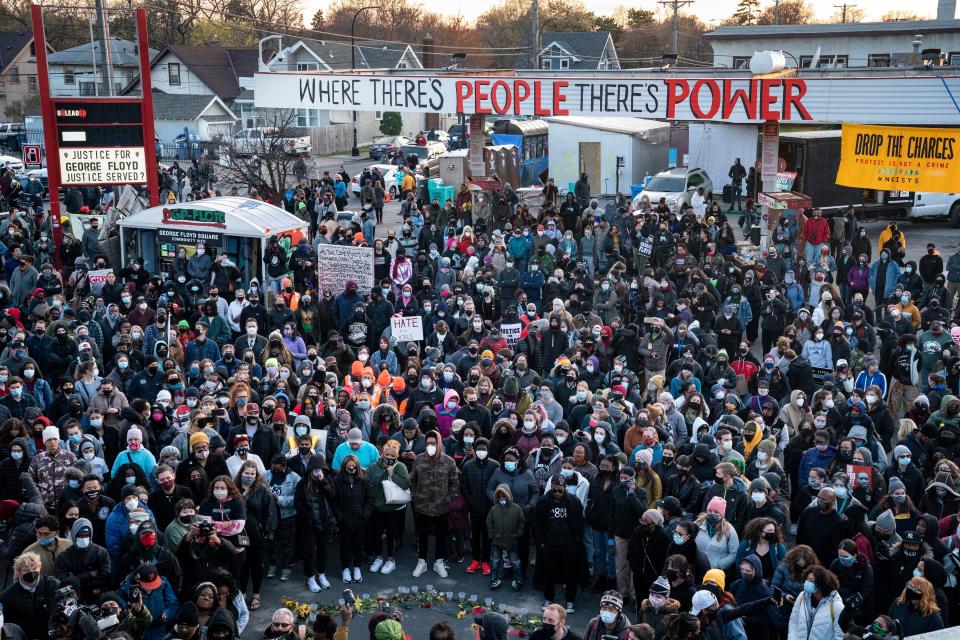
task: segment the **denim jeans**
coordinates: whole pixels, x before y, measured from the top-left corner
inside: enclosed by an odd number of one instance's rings
[[[491,551],[490,559],[491,571],[491,575],[498,578],[500,577],[500,571],[502,563],[503,548],[494,546]],[[519,575],[520,559],[517,549],[511,549],[506,552],[511,564],[514,568],[515,575]]]
[[[593,565],[594,576],[605,576],[612,577],[616,575],[615,554],[615,547],[612,543],[613,539],[607,532],[592,529],[593,537]]]

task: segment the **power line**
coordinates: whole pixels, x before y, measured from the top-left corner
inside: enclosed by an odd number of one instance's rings
[[[672,23],[673,21],[672,31],[673,53],[679,56],[678,45],[679,23],[679,11],[682,6],[692,5],[695,0],[658,0],[658,4],[665,6],[669,5],[672,9]]]
[[[857,5],[844,2],[843,4],[839,5],[834,5],[834,8],[841,10],[841,23],[846,23],[848,9],[852,9],[857,8]]]

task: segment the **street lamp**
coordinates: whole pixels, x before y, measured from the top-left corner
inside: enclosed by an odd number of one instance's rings
[[[363,11],[380,8],[376,6],[364,6],[355,11],[351,24],[351,33],[350,37],[351,49],[351,71],[355,72],[355,37],[354,32],[357,19]],[[352,110],[352,131],[353,143],[351,153],[352,157],[359,157],[357,121],[357,110]]]
[[[538,28],[537,36],[537,40],[535,44],[536,49],[535,58],[535,65],[538,70],[541,66],[541,50],[542,34],[544,29],[548,24],[557,22],[555,17],[550,17],[543,21]]]

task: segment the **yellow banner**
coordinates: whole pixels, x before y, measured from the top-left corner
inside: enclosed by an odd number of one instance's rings
[[[960,129],[902,127],[843,124],[841,158],[836,184],[853,187],[890,191],[956,192],[960,183]]]

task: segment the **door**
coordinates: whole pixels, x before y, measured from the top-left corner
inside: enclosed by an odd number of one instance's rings
[[[600,142],[579,142],[579,169],[581,174],[586,172],[591,188],[592,194],[600,193],[601,175],[600,146]]]

